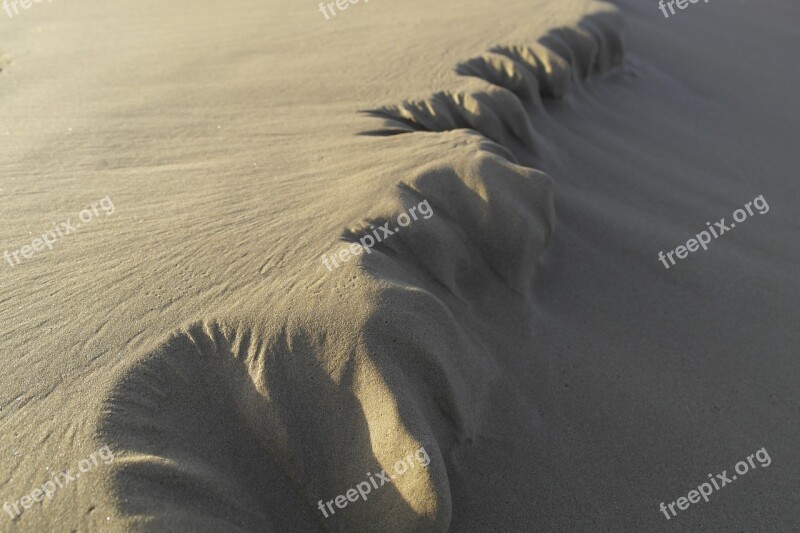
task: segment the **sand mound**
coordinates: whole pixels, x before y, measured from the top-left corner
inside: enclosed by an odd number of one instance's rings
[[[574,27],[554,30],[532,46],[504,45],[457,65],[463,84],[422,99],[369,111],[384,122],[369,135],[420,135],[437,148],[437,157],[420,165],[380,201],[366,219],[343,230],[342,246],[360,242],[385,226],[392,233],[365,253],[329,272],[309,274],[309,294],[318,306],[310,313],[288,303],[246,302],[244,311],[214,320],[203,320],[177,332],[128,371],[107,399],[100,435],[121,457],[114,465],[113,478],[121,513],[149,525],[169,529],[260,531],[321,528],[357,531],[445,531],[451,520],[451,497],[446,458],[454,444],[473,440],[486,400],[507,385],[494,354],[524,346],[531,317],[531,285],[537,259],[549,242],[555,223],[552,180],[543,172],[521,165],[511,153],[521,147],[535,154],[541,141],[532,118],[549,99],[562,97],[588,77],[604,73],[621,63],[622,51],[617,14],[603,6]],[[386,469],[421,446],[429,453],[431,464],[410,472],[324,519],[317,503],[333,499],[371,474]],[[433,214],[400,228],[399,216],[426,201]]]

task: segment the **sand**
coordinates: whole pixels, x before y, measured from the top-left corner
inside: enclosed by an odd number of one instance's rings
[[[82,225],[19,262],[2,260],[0,326],[4,359],[0,407],[1,501],[19,509],[0,513],[1,531],[672,531],[791,531],[800,520],[798,264],[797,183],[800,76],[794,67],[800,7],[787,1],[702,2],[665,19],[654,2],[540,1],[357,3],[327,20],[314,4],[239,0],[228,3],[41,2],[11,18],[0,10],[0,165],[0,251],[17,252],[47,232]],[[772,460],[668,520],[659,509],[763,447]],[[669,268],[658,258],[761,195],[769,206]],[[415,456],[413,468],[324,515],[319,506]],[[393,234],[356,256],[338,253],[383,227]],[[81,474],[47,496],[32,492],[65,471]],[[426,201],[432,215],[397,222]]]

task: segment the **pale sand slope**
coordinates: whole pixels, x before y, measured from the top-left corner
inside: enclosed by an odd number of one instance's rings
[[[785,2],[700,3],[668,20],[650,3],[625,4],[627,61],[620,66],[619,19],[604,5],[581,2],[392,3],[372,1],[325,21],[313,4],[237,2],[199,8],[196,3],[42,3],[3,24],[2,56],[12,62],[0,73],[3,249],[14,249],[108,193],[117,210],[15,268],[3,265],[0,316],[6,356],[2,405],[3,501],[14,501],[107,443],[117,455],[13,521],[0,514],[2,530],[370,531],[687,530],[787,530],[800,519],[798,476],[798,258],[795,173],[800,157],[792,145],[800,122],[795,61],[798,8]],[[318,259],[360,236],[370,222],[388,220],[426,198],[436,214],[403,230],[368,255],[328,273]],[[432,462],[325,520],[316,507],[423,445]],[[764,445],[774,461],[667,522],[658,509]],[[667,272],[656,257],[761,194],[771,206]]]

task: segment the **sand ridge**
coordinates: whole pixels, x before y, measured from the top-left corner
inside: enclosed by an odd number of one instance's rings
[[[2,531],[525,531],[784,530],[800,520],[797,376],[797,205],[800,153],[791,147],[800,123],[796,76],[788,66],[798,45],[797,6],[784,0],[716,3],[665,21],[653,4],[616,0],[625,16],[625,54],[622,58],[622,19],[614,8],[581,0],[371,3],[327,22],[314,4],[237,0],[227,3],[87,0],[44,4],[3,25],[9,67],[0,72],[1,237],[11,251],[106,194],[116,205],[114,216],[0,273],[4,365],[0,409],[4,499],[13,502],[106,444],[116,459],[0,525]],[[753,449],[769,449],[771,468],[667,522],[657,504]],[[667,272],[654,257],[759,194],[769,200],[769,216],[739,227],[707,251]],[[425,200],[433,212],[330,271],[320,256],[349,248]],[[335,499],[423,448],[431,463],[374,488],[368,500],[338,506]]]
[[[148,509],[148,523],[163,526],[224,524],[245,530],[278,527],[262,496],[290,484],[291,504],[303,508],[301,522],[333,530],[360,530],[368,523],[377,530],[446,531],[450,524],[452,504],[445,461],[453,445],[475,438],[484,400],[503,379],[492,354],[506,343],[494,309],[505,307],[519,325],[531,322],[531,281],[538,257],[548,244],[555,226],[552,179],[544,173],[518,164],[506,144],[535,150],[534,128],[524,107],[543,107],[542,98],[561,98],[575,84],[620,65],[622,54],[618,15],[604,5],[573,28],[553,31],[532,47],[506,47],[465,63],[464,89],[368,112],[383,121],[383,127],[366,133],[379,136],[434,132],[453,148],[423,165],[379,202],[374,213],[343,231],[344,243],[353,243],[422,201],[429,201],[435,216],[413,224],[334,272],[326,271],[317,286],[323,294],[315,311],[298,314],[292,307],[275,308],[244,318],[205,320],[177,333],[129,371],[107,400],[100,434],[121,456],[113,475],[124,513],[134,515]],[[381,471],[421,446],[430,452],[430,467],[410,473],[363,505],[352,505],[325,520],[316,510],[318,499],[341,491],[370,472]],[[241,443],[232,435],[209,435],[206,426],[226,428],[241,422]],[[215,456],[211,450],[232,446],[250,451],[237,458]],[[264,462],[269,479],[253,479],[251,468]],[[197,513],[198,493],[206,503]],[[226,480],[215,488],[210,480]]]

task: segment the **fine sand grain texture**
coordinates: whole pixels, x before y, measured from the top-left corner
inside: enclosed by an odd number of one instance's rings
[[[800,128],[796,59],[800,5],[788,1],[698,2],[666,19],[653,1],[558,0],[359,2],[333,14],[307,2],[71,2],[58,0],[0,13],[0,253],[0,332],[4,356],[0,392],[0,531],[366,531],[792,531],[800,521],[800,307],[797,132]],[[766,206],[668,269],[658,259],[760,195]],[[676,508],[679,498],[763,447],[771,458],[698,503]]]

